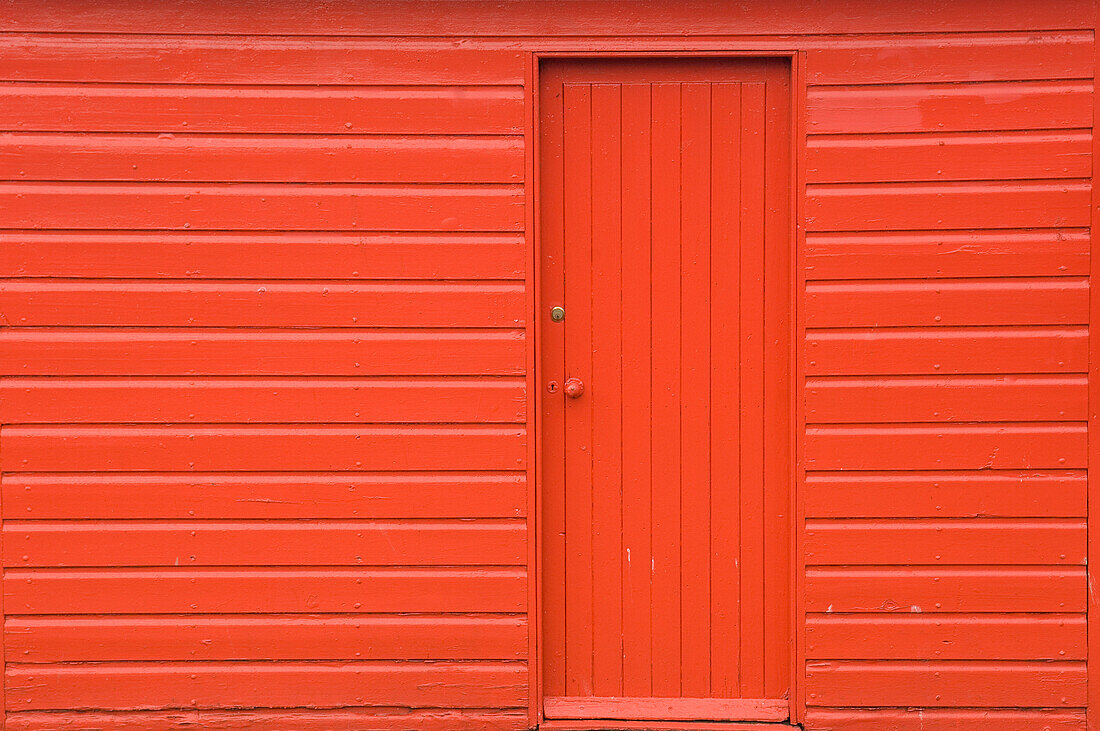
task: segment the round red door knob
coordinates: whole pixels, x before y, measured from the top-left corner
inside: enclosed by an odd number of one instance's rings
[[[573,377],[566,380],[562,389],[567,397],[576,399],[584,393],[584,383],[578,378]]]

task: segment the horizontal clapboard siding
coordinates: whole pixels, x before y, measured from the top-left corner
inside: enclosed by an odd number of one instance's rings
[[[524,241],[519,234],[463,233],[403,233],[271,232],[233,233],[146,232],[0,231],[0,273],[5,277],[62,277],[76,279],[292,279],[396,280],[401,279],[522,279],[526,270]]]
[[[172,728],[188,722],[179,709],[204,709],[253,727],[520,728],[528,699],[527,386],[524,102],[525,54],[517,49],[437,48],[429,55],[352,38],[317,42],[288,38],[13,37],[0,36],[0,245],[0,360],[0,445],[8,548],[5,580],[8,727],[60,723]]]
[[[518,663],[457,664],[364,661],[337,663],[134,663],[40,666],[8,665],[6,672],[6,701],[10,707],[29,710],[47,710],[60,707],[89,709],[137,707],[149,709],[187,707],[213,708],[305,706],[334,708],[355,705],[430,707],[452,704],[459,707],[516,707],[526,704],[527,667]]]
[[[94,181],[226,181],[278,183],[342,182],[383,183],[512,183],[523,181],[523,145],[520,137],[462,136],[336,136],[321,137],[214,135],[157,135],[0,133],[0,179]]]
[[[806,466],[812,470],[825,470],[1016,469],[1086,468],[1086,428],[1084,423],[1012,423],[1008,424],[950,424],[827,426],[812,426],[807,429]]]
[[[1088,283],[1086,278],[1051,277],[1030,279],[917,279],[844,282],[815,282],[806,286],[806,324],[811,328],[981,325],[1025,325],[1088,324]]]
[[[811,183],[874,183],[885,182],[954,180],[1087,178],[1091,172],[1091,130],[1045,131],[973,132],[936,134],[822,135],[813,137],[807,148],[807,180]]]
[[[410,86],[281,87],[111,84],[47,84],[7,83],[0,85],[0,130],[35,132],[107,132],[277,134],[452,134],[497,135],[523,132],[523,96],[521,87],[497,86],[444,87]]]
[[[964,131],[1092,128],[1091,82],[1071,80],[1039,80],[1035,81],[1002,81],[965,84],[918,84],[887,86],[846,86],[810,87],[807,99],[808,131],[813,134],[863,134]]]
[[[523,375],[525,337],[523,331],[429,330],[212,330],[74,328],[70,329],[0,329],[0,375],[80,376],[243,375],[360,376]]]
[[[1084,660],[1086,656],[1086,621],[1081,615],[964,614],[952,615],[840,615],[816,614],[809,617],[807,623],[807,657],[811,659],[858,660]]]
[[[7,661],[17,663],[140,661],[237,660],[493,660],[524,659],[527,655],[526,620],[518,615],[453,616],[449,615],[280,615],[258,616],[239,615],[178,617],[149,615],[145,616],[120,616],[50,617],[12,616],[5,625]]]
[[[520,283],[417,283],[253,282],[184,282],[130,281],[126,283],[52,280],[31,280],[0,283],[0,308],[12,326],[224,327],[523,327],[525,293]]]
[[[436,378],[282,378],[184,379],[162,378],[10,378],[0,382],[0,420],[7,424],[44,423],[240,423],[244,414],[251,423],[404,423],[523,422],[526,417],[526,385],[518,378],[482,378],[460,377]]]
[[[1085,702],[1086,670],[1083,662],[935,662],[812,662],[808,663],[808,696],[821,705],[851,706],[952,707],[992,706],[1015,707],[1050,707],[1083,706]]]
[[[526,561],[525,527],[522,521],[472,523],[467,521],[385,521],[359,522],[277,521],[270,520],[258,522],[112,523],[6,521],[4,530],[6,548],[3,564],[10,567],[129,566],[398,565],[450,566],[459,565],[521,565]]]
[[[1085,611],[1085,570],[1081,567],[990,566],[986,567],[815,567],[807,570],[805,587],[807,612],[899,612],[912,613],[935,612],[978,612],[1081,613]]]
[[[1015,565],[1084,565],[1086,550],[1086,536],[1084,520],[995,520],[983,518],[974,520],[951,519],[902,521],[861,519],[809,520],[806,526],[804,548],[807,562],[816,565],[898,565],[902,564],[985,565],[996,563],[1007,553],[1011,553]],[[33,541],[24,541],[29,548]]]
[[[101,229],[314,230],[321,224],[332,230],[431,231],[522,231],[524,211],[522,189],[516,186],[464,185],[425,185],[409,186],[336,184],[320,186],[261,184],[44,183],[0,183],[0,205],[8,211],[0,221],[7,228]]]
[[[807,518],[834,518],[1009,517],[1086,518],[1086,474],[1084,470],[1044,470],[1040,471],[990,470],[970,471],[953,471],[885,472],[861,471],[812,472],[805,483],[804,503]]]
[[[63,15],[34,3],[21,4],[2,27],[13,32],[146,34],[171,30],[191,34],[239,34],[318,37],[356,35],[393,42],[408,36],[436,35],[454,44],[454,39],[508,36],[507,40],[533,35],[552,43],[574,35],[702,35],[791,33],[796,34],[828,33],[842,41],[856,33],[877,41],[880,34],[931,32],[946,40],[956,40],[957,34],[989,31],[991,26],[1040,41],[1045,30],[1091,30],[1091,19],[1084,13],[1092,6],[1083,0],[1070,0],[1050,6],[1036,6],[1027,0],[1005,0],[998,6],[1005,15],[995,21],[964,6],[952,5],[931,17],[921,7],[888,5],[857,16],[839,13],[827,6],[805,6],[795,0],[770,3],[776,10],[747,12],[735,17],[712,12],[709,3],[692,0],[666,7],[623,2],[615,13],[587,4],[567,6],[569,13],[556,6],[517,9],[507,14],[486,14],[480,5],[460,3],[437,15],[410,15],[405,7],[384,5],[368,9],[345,3],[279,7],[260,14],[252,8],[230,8],[221,16],[204,12],[188,13],[175,2],[145,14],[120,14],[110,8],[88,7]],[[198,4],[202,10],[217,4]],[[682,48],[683,38],[674,40]]]
[[[993,727],[1005,731],[1032,731],[1038,727],[1052,731],[1079,731],[1086,723],[1084,709],[1057,710],[1039,709],[985,709],[932,708],[922,707],[918,709],[832,709],[810,708],[807,712],[807,728],[835,729],[840,728],[852,731],[876,731],[887,728],[909,731],[947,731],[952,729]]]
[[[174,471],[231,471],[302,470],[309,471],[376,470],[522,470],[526,457],[526,439],[523,427],[474,425],[354,426],[255,425],[244,426],[12,426],[5,429],[5,466],[13,472]]]
[[[51,520],[107,519],[367,519],[506,518],[527,516],[527,483],[523,472],[416,472],[230,473],[7,473],[0,480],[3,504],[8,518]]]
[[[1042,228],[1084,226],[1089,224],[1090,185],[1087,181],[1067,180],[1063,181],[1025,181],[852,184],[822,184],[808,187],[806,209],[808,231],[875,231],[935,229],[1014,228]]]
[[[1088,230],[1059,228],[1047,230],[930,231],[810,233],[806,241],[806,275],[809,280],[828,280],[847,279],[853,281],[880,279],[963,277],[1015,277],[1078,276],[1087,275],[1090,240]]]
[[[858,37],[808,56],[805,291],[805,456],[803,558],[806,564],[806,727],[812,729],[1082,728],[1086,671],[1085,598],[1089,286],[1093,57],[1073,34],[1036,37],[1037,46],[1024,50],[1020,36],[992,34],[949,43],[917,37],[888,51]]]
[[[8,727],[22,731],[55,731],[58,724],[88,724],[100,729],[115,731],[134,728],[179,729],[201,725],[246,727],[253,731],[328,731],[342,726],[352,728],[365,727],[382,731],[406,731],[411,728],[447,731],[462,731],[473,728],[486,728],[519,731],[528,727],[526,709],[505,709],[425,708],[409,709],[355,707],[335,709],[292,708],[259,709],[135,711],[24,712],[14,711],[8,714]]]
[[[458,3],[437,14],[397,12],[394,7],[208,8],[123,13],[109,4],[60,12],[46,5],[14,9],[0,33],[0,379],[7,729],[248,727],[258,730],[527,728],[528,720],[527,428],[528,274],[525,124],[529,49],[576,51],[586,33],[674,52],[693,34],[720,48],[794,48],[806,51],[806,288],[797,302],[809,328],[798,355],[805,373],[807,477],[803,481],[808,729],[1080,729],[1084,723],[1084,451],[1094,46],[1085,6],[1023,5],[912,16],[912,9],[883,5],[867,16],[823,17],[812,7],[729,20],[702,6],[657,16],[652,8],[480,9]]]
[[[5,611],[10,614],[115,614],[302,613],[306,614],[364,612],[401,613],[514,613],[526,611],[527,583],[523,568],[200,568],[158,568],[9,569],[5,571]]]
[[[170,46],[155,38],[119,36],[90,40],[78,36],[8,36],[0,39],[0,77],[13,81],[56,82],[108,82],[154,84],[201,84],[342,85],[364,83],[395,85],[520,85],[524,78],[524,53],[516,50],[432,48],[430,64],[415,54],[386,43],[370,43],[349,39],[231,38],[227,37],[177,38]]]
[[[810,85],[893,84],[915,83],[1092,78],[1095,61],[1091,32],[1042,32],[1031,33],[969,33],[965,39],[941,34],[920,34],[867,36],[856,34],[823,38],[807,38],[803,41],[810,50],[807,66],[807,80]]]
[[[866,328],[810,330],[807,335],[806,371],[809,376],[834,375],[907,375],[953,373],[965,374],[1084,373],[1087,368],[1087,327],[992,327],[962,328],[910,328],[880,329]]]
[[[806,396],[807,417],[810,422],[833,423],[992,421],[1042,421],[1085,420],[1087,378],[1081,375],[1035,375],[1031,376],[978,376],[836,377],[811,378],[807,381]]]

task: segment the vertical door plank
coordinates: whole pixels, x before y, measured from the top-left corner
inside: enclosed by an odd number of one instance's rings
[[[652,180],[653,210],[661,212],[652,219],[653,243],[653,318],[652,322],[653,354],[652,414],[653,418],[653,616],[653,692],[655,696],[679,696],[681,692],[681,587],[680,525],[681,447],[680,403],[681,385],[680,360],[680,280],[681,238],[679,209],[681,202],[681,86],[675,83],[657,83],[652,88]]]
[[[741,197],[741,344],[741,523],[741,686],[744,697],[763,698],[765,562],[762,553],[764,539],[764,453],[766,446],[763,441],[764,395],[763,287],[764,269],[764,192],[760,184],[765,174],[765,149],[764,126],[765,98],[763,83],[753,83],[743,85]]]
[[[682,693],[688,697],[707,697],[710,693],[710,320],[710,83],[689,83],[682,86],[681,154],[682,158],[681,215],[682,243],[681,274],[681,434],[681,541]]]
[[[763,425],[764,442],[766,446],[764,470],[766,488],[763,514],[766,522],[761,550],[765,565],[764,657],[765,682],[762,697],[774,698],[783,697],[789,688],[790,638],[790,514],[789,472],[792,459],[789,426],[790,370],[787,344],[790,338],[790,308],[791,237],[788,214],[790,189],[789,92],[779,78],[767,85],[765,130],[766,150],[766,171],[764,181],[766,219],[764,248],[766,252],[764,304],[765,380],[767,387]]]
[[[740,644],[739,629],[740,574],[737,563],[740,540],[740,504],[739,481],[740,439],[739,407],[740,283],[740,128],[741,104],[740,85],[720,82],[712,88],[711,266],[711,505],[711,587],[712,692],[715,697],[736,697],[740,694],[739,679]]]
[[[650,606],[652,601],[651,572],[652,547],[651,524],[651,339],[650,142],[650,86],[646,84],[627,84],[622,87],[622,108],[623,344],[623,506],[625,567],[623,580],[624,666],[624,695],[628,697],[646,697],[652,694]]]
[[[542,524],[542,600],[545,608],[542,627],[543,643],[544,693],[549,696],[565,695],[565,682],[566,581],[565,510],[565,423],[561,392],[543,397],[541,430],[542,452],[541,473],[543,484],[540,520]],[[542,184],[541,195],[541,310],[538,314],[542,330],[541,347],[542,381],[561,384],[564,380],[565,354],[564,323],[553,323],[549,316],[550,308],[564,303],[564,226],[563,107],[560,83],[554,91],[541,97],[542,132],[540,155]]]
[[[593,590],[591,416],[591,398],[565,399],[566,437],[565,461],[566,555],[566,695],[591,695],[593,663]],[[591,327],[591,287],[592,255],[591,86],[586,84],[564,84],[565,205],[564,232],[566,245],[565,284],[566,376],[591,381],[592,332]]]
[[[592,323],[593,369],[583,399],[589,399],[592,417],[593,498],[592,537],[594,588],[594,693],[598,696],[621,696],[623,664],[622,621],[622,322],[621,110],[621,90],[618,84],[597,84],[592,87],[593,154],[592,163]]]

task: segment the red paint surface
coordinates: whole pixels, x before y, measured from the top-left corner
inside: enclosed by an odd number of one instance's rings
[[[1089,0],[899,3],[863,0],[720,2],[277,2],[11,0],[0,17],[0,509],[3,526],[3,709],[7,729],[522,729],[539,722],[543,698],[599,699],[630,716],[630,698],[681,697],[664,722],[625,720],[618,727],[688,729],[684,715],[748,716],[791,694],[789,712],[811,730],[1083,729],[1100,704],[1085,668],[1100,646],[1086,575],[1089,469],[1097,460],[1096,296],[1090,289],[1090,231],[1098,220],[1092,178],[1096,7]],[[712,196],[735,187],[723,155],[775,164],[764,147],[733,147],[732,101],[700,87],[577,82],[571,108],[598,111],[587,132],[589,185],[552,215],[589,216],[591,264],[554,258],[539,162],[556,151],[539,146],[538,55],[676,54],[732,70],[787,63],[793,156],[782,184],[735,188],[769,211],[785,210],[802,226],[785,234],[777,266],[744,246],[736,277],[710,243],[754,224],[734,209],[717,216]],[[557,581],[552,525],[566,518],[597,529],[566,560],[591,572],[579,585]],[[584,393],[564,410],[536,353],[587,364]],[[602,324],[551,349],[546,277],[563,283],[568,325]],[[744,503],[714,485],[765,484],[792,469],[792,504],[765,490]],[[789,403],[729,400],[786,367]],[[681,573],[652,575],[621,550],[640,541]],[[598,244],[654,231],[661,243],[651,259]],[[588,511],[555,513],[555,484],[595,495]],[[740,279],[755,265],[785,295],[771,306]],[[590,614],[559,611],[572,591],[593,591]],[[755,466],[723,445],[748,440],[765,455]],[[612,721],[567,718],[546,728],[608,727]],[[760,54],[773,60],[698,60],[714,53]],[[678,196],[679,217],[642,205]],[[563,633],[566,616],[590,630],[587,638]],[[594,460],[551,460],[583,445]],[[751,310],[767,327],[743,330],[740,317]],[[761,576],[787,598],[752,591]],[[617,512],[619,490],[638,511]],[[674,480],[705,490],[660,490]],[[737,515],[737,542],[722,522]]]

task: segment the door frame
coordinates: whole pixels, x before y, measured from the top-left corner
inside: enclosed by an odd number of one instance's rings
[[[525,58],[525,114],[524,127],[525,171],[526,309],[528,321],[526,330],[527,454],[528,625],[529,727],[554,730],[613,728],[630,729],[708,728],[714,724],[652,721],[576,721],[545,719],[543,710],[542,633],[542,551],[541,528],[542,503],[541,416],[543,393],[538,354],[541,342],[540,242],[540,150],[539,69],[543,59],[639,59],[772,58],[785,60],[790,66],[791,120],[791,161],[789,202],[791,262],[789,302],[791,321],[789,364],[791,376],[789,421],[791,452],[789,460],[791,560],[790,570],[791,638],[790,722],[801,723],[805,707],[805,642],[803,587],[806,561],[802,550],[804,463],[804,370],[801,357],[805,335],[804,309],[800,305],[805,287],[805,230],[802,211],[805,198],[806,108],[805,52],[765,41],[751,43],[751,47],[731,48],[719,41],[701,39],[641,40],[625,37],[557,40],[552,48],[530,49]],[[759,724],[757,728],[776,728],[775,724]]]

